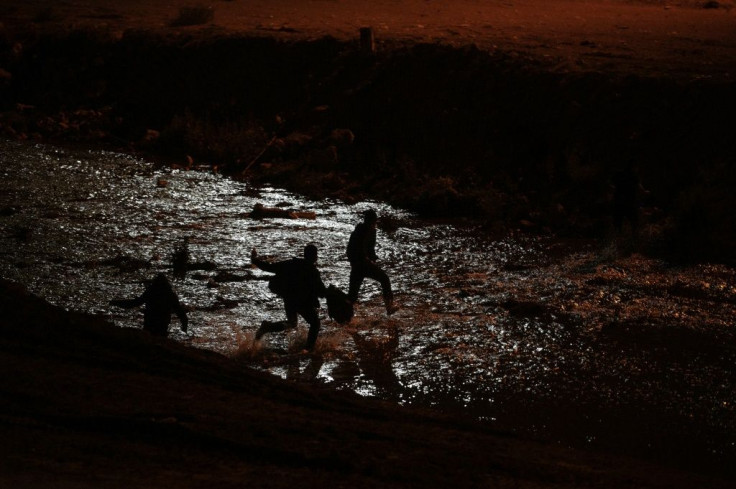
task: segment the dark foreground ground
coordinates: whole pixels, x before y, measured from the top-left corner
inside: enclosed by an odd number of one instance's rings
[[[0,299],[0,363],[4,373],[0,388],[0,434],[3,448],[0,460],[0,486],[5,487],[105,488],[126,487],[496,487],[539,488],[544,487],[659,488],[730,487],[731,482],[646,464],[634,460],[543,445],[493,431],[472,421],[453,419],[281,381],[253,371],[220,355],[153,338],[139,330],[119,329],[99,318],[65,312],[29,294],[18,286],[2,281]]]

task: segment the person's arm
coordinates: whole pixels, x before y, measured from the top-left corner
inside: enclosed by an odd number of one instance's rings
[[[322,298],[326,297],[327,291],[327,289],[322,281],[320,272],[316,269],[315,278],[315,286],[316,292],[318,297],[322,297]]]
[[[365,245],[366,247],[365,252],[368,259],[375,262],[378,258],[375,250],[376,242],[376,233],[375,229],[371,229],[367,234],[365,238]]]
[[[275,264],[270,263],[258,257],[257,252],[255,248],[253,248],[251,254],[251,263],[260,269],[272,273],[276,273],[278,268]]]

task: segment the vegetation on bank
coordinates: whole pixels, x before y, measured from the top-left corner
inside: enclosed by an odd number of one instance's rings
[[[482,51],[472,46],[461,48],[430,44],[384,46],[379,52],[366,56],[356,45],[327,38],[315,41],[281,42],[274,39],[126,31],[121,37],[106,31],[75,30],[55,33],[1,29],[0,34],[0,132],[8,137],[66,142],[105,143],[124,150],[159,154],[180,163],[209,163],[233,177],[271,182],[315,197],[378,198],[429,216],[468,216],[487,220],[490,230],[520,229],[571,236],[606,236],[610,231],[611,177],[629,162],[636,166],[647,192],[643,197],[642,250],[678,259],[733,261],[732,247],[736,239],[734,208],[736,100],[733,84],[617,76],[595,73],[555,73],[533,61]]]

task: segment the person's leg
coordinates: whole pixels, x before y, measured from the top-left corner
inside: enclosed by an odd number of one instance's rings
[[[356,302],[359,292],[360,288],[365,277],[363,270],[363,267],[358,264],[351,264],[351,268],[349,280],[349,284],[348,299],[352,302]]]
[[[256,333],[255,339],[258,340],[266,333],[273,333],[295,328],[297,325],[298,319],[296,307],[289,301],[285,300],[284,304],[286,315],[286,320],[273,322],[271,321],[264,320]]]
[[[171,317],[171,311],[163,304],[155,301],[146,303],[144,314],[144,329],[150,333],[157,336],[167,336]]]
[[[300,312],[301,315],[310,326],[307,339],[306,350],[313,350],[321,327],[321,323],[317,309],[312,307],[304,307]]]
[[[390,315],[398,309],[394,304],[393,299],[393,294],[389,277],[381,268],[374,264],[369,264],[366,267],[364,272],[366,277],[373,279],[379,282],[382,288],[382,293],[386,307],[387,313]]]
[[[153,318],[144,316],[144,330],[148,331],[151,335],[166,337],[168,334],[168,328],[171,321],[167,318]]]

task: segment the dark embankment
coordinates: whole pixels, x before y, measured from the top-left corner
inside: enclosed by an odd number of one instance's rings
[[[355,45],[327,38],[310,42],[281,42],[273,39],[193,35],[166,36],[148,32],[126,31],[121,37],[98,31],[33,34],[4,30],[1,43],[0,122],[3,135],[58,141],[107,142],[121,149],[158,153],[179,162],[209,163],[234,176],[278,184],[316,197],[333,196],[349,199],[370,196],[433,216],[472,216],[487,219],[492,229],[517,228],[568,235],[603,236],[609,227],[611,175],[629,161],[637,166],[645,189],[643,248],[672,258],[733,261],[731,250],[736,239],[734,156],[736,152],[736,91],[730,82],[613,76],[601,73],[557,73],[533,61],[478,50],[437,45],[383,45],[377,54],[365,56]]]
[[[287,383],[252,370],[216,354],[151,337],[140,330],[121,329],[92,316],[66,312],[6,281],[0,281],[0,362],[4,373],[0,388],[0,431],[3,441],[3,455],[0,459],[0,484],[4,487],[275,487],[623,487],[726,487],[725,483],[604,454],[598,455],[537,444],[491,431],[481,425],[398,408],[355,397]]]

